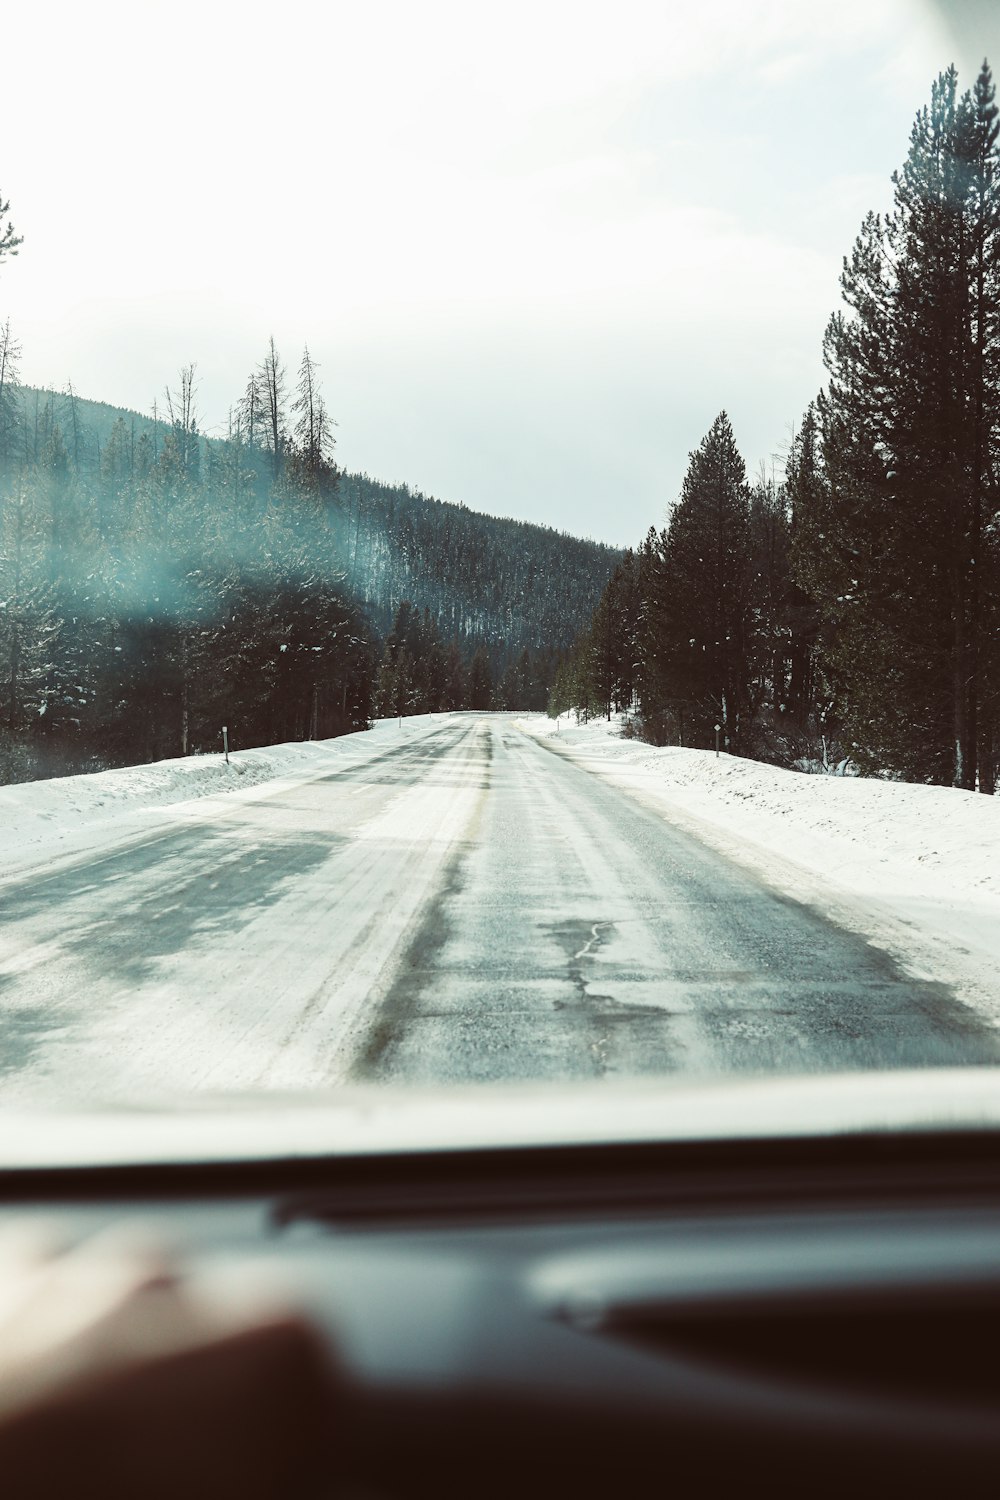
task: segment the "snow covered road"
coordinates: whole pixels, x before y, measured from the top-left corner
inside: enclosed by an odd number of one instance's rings
[[[757,876],[498,716],[469,714],[382,728],[268,786],[157,809],[155,827],[121,829],[106,846],[22,854],[0,888],[0,1102],[26,1104],[102,1099],[152,1100],[200,1090],[313,1089],[351,1078],[419,1082],[940,1065],[1000,1061],[997,1033],[942,983],[910,977],[883,951],[761,882]]]

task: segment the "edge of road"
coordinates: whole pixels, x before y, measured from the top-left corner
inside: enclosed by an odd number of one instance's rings
[[[930,902],[911,897],[868,897],[839,884],[834,874],[814,868],[787,855],[774,846],[725,828],[682,806],[664,790],[628,777],[626,766],[601,760],[586,749],[554,742],[552,737],[533,733],[521,717],[513,725],[526,739],[619,791],[656,818],[666,821],[754,875],[783,897],[820,912],[826,919],[877,947],[916,980],[945,983],[988,1024],[1000,1029],[1000,929],[992,945],[983,942],[981,923],[971,932],[965,932],[953,913],[936,912]]]
[[[28,877],[42,869],[54,873],[83,858],[108,854],[160,837],[177,824],[202,822],[226,816],[237,808],[337,774],[355,772],[396,747],[394,720],[377,721],[373,731],[359,731],[330,740],[295,742],[230,753],[234,767],[251,766],[256,778],[247,784],[241,778],[215,785],[202,783],[195,792],[184,784],[185,773],[201,770],[194,757],[0,787],[0,885]],[[445,726],[452,716],[441,714],[404,718],[403,742],[411,742]],[[72,799],[83,786],[93,795],[84,811]],[[212,757],[213,768],[222,769],[222,755]]]
[[[750,872],[784,897],[814,908],[829,920],[878,947],[915,978],[945,982],[988,1023],[1000,1027],[1000,922],[990,942],[983,914],[958,900],[950,905],[887,889],[878,895],[858,892],[838,881],[836,870],[816,868],[783,852],[776,842],[766,842],[707,819],[681,804],[646,775],[640,779],[626,762],[602,760],[587,747],[571,746],[532,731],[522,715],[440,714],[405,718],[379,721],[374,729],[327,741],[294,743],[232,754],[237,764],[263,760],[261,780],[187,795],[180,779],[175,800],[166,800],[155,787],[147,797],[140,784],[191,762],[168,762],[0,788],[0,886],[44,871],[55,873],[83,859],[107,855],[162,837],[179,824],[204,822],[228,816],[240,807],[337,774],[355,772],[405,743],[424,738],[456,721],[482,717],[496,718],[535,744],[621,792],[653,816],[665,820]],[[82,812],[72,804],[73,788],[84,782],[109,788],[108,795]],[[133,777],[138,791],[115,799],[114,786]],[[18,829],[9,816],[20,801],[29,828]],[[59,820],[59,799],[67,791],[68,827]],[[30,808],[32,787],[40,789],[39,807]],[[313,762],[295,767],[304,755]]]

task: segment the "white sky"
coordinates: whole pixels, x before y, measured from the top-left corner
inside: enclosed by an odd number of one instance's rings
[[[821,333],[838,299],[837,272],[867,208],[885,207],[913,117],[938,70],[957,59],[964,84],[991,43],[1000,65],[1000,23],[961,16],[957,37],[928,0],[643,0],[372,3],[123,3],[7,5],[2,24],[4,128],[0,183],[25,246],[0,272],[0,318],[8,314],[24,347],[23,378],[146,411],[183,362],[196,361],[203,426],[219,432],[272,331],[292,374],[305,339],[319,362],[343,464],[484,510],[512,514],[621,543],[636,543],[676,495],[689,453],[724,406],[751,470],[779,449],[822,380]]]

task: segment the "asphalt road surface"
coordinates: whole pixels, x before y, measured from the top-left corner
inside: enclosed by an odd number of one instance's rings
[[[350,1080],[418,1083],[954,1065],[1000,1061],[997,1036],[942,985],[911,979],[875,947],[788,898],[499,716],[463,714],[383,737],[368,761],[126,842],[95,857],[38,870],[0,888],[0,1102],[161,1098],[196,1090],[311,1089]]]

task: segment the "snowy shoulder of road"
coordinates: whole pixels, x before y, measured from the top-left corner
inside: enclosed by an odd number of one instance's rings
[[[326,741],[289,743],[257,749],[230,752],[228,764],[222,754],[196,755],[100,772],[0,786],[0,880],[58,860],[88,853],[178,820],[212,816],[236,800],[251,800],[287,786],[364,764],[397,744],[440,726],[443,716],[423,715],[405,719],[401,726],[396,719],[376,721],[373,728]]]
[[[677,747],[656,747],[621,736],[621,719],[599,719],[578,727],[571,713],[556,721],[540,715],[521,718],[519,727],[621,787],[696,836],[753,868],[771,883],[869,937],[915,973],[953,983],[983,1011],[1000,1020],[1000,798],[946,788],[864,778],[805,774],[729,755]]]

